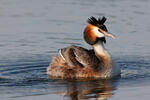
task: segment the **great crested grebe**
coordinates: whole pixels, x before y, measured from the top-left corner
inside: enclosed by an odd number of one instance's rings
[[[106,43],[106,41],[105,36],[113,38],[115,38],[115,36],[109,33],[108,32],[106,27],[104,24],[104,23],[106,20],[106,18],[104,17],[96,19],[95,17],[90,17],[88,20],[88,24],[85,29],[84,32],[84,38],[87,43],[91,45],[93,49],[89,50],[78,46],[70,46],[59,50],[60,56],[54,55],[52,61],[50,65],[47,69],[47,74],[52,78],[112,78],[112,77],[120,75],[120,68],[113,65],[111,58],[109,54],[104,47],[104,43]]]

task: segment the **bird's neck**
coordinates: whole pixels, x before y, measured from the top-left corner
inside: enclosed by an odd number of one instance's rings
[[[100,61],[102,65],[103,66],[108,67],[112,67],[111,63],[112,65],[112,62],[109,54],[104,47],[103,43],[100,41],[95,44],[91,46],[93,47],[96,57],[97,56]]]

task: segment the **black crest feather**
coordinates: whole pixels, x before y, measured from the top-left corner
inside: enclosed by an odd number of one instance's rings
[[[105,25],[104,24],[106,20],[106,19],[103,15],[102,19],[100,16],[97,20],[95,17],[91,16],[92,17],[88,18],[87,22],[90,24],[91,24],[100,28],[106,31],[107,31],[107,29]]]
[[[100,19],[101,18],[98,18],[98,22],[103,25],[105,23],[106,19],[104,16]]]

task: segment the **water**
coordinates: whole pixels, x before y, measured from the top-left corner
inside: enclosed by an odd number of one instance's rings
[[[140,99],[146,100],[149,98],[150,88],[150,43],[149,35],[150,27],[150,15],[149,8],[150,0],[77,0],[29,0],[1,0],[0,3],[0,100],[34,100],[32,99],[40,100],[44,99],[57,100],[65,99],[70,100],[87,99],[93,100],[96,98],[103,100],[104,98],[114,100],[142,100]],[[91,48],[83,41],[82,34],[86,24],[86,19],[91,16],[105,16],[108,18],[106,25],[109,31],[118,37],[114,40],[107,38],[107,42],[106,47],[111,54],[116,64],[121,67],[121,78],[110,80],[50,80],[46,74],[46,69],[50,62],[54,54],[57,54],[59,48],[61,48],[72,45],[82,46],[86,48]]]

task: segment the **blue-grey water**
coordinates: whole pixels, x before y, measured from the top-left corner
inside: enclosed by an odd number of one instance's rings
[[[113,100],[148,100],[150,97],[149,92],[150,94],[150,32],[150,0],[0,0],[0,100],[46,100],[79,100],[83,99],[88,100],[102,100],[106,99]],[[50,80],[46,74],[46,69],[52,59],[53,55],[58,53],[58,49],[61,48],[72,45],[82,46],[86,48],[90,48],[90,46],[84,42],[82,34],[88,17],[92,16],[106,16],[107,20],[106,25],[109,31],[117,36],[115,40],[107,38],[107,43],[105,46],[112,56],[116,65],[120,66],[121,70],[121,78],[109,80]]]

